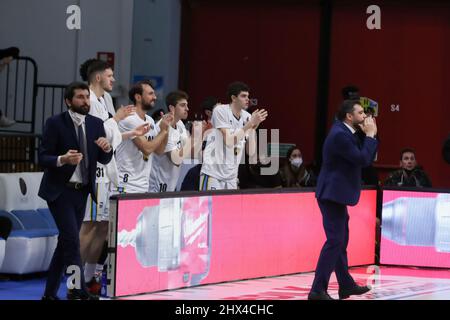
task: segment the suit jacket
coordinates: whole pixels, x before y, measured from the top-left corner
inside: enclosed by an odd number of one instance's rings
[[[346,127],[344,123],[340,121],[336,121],[333,125],[325,141],[323,148],[323,161],[317,184],[316,193],[316,198],[320,200],[328,200],[343,204],[352,206],[357,204],[359,200],[361,188],[361,169],[370,165],[374,159],[378,144],[378,140],[368,137],[366,137],[361,140]]]
[[[39,196],[45,200],[51,202],[57,199],[65,189],[65,185],[71,178],[77,166],[67,164],[57,168],[57,156],[64,155],[69,149],[80,150],[74,124],[68,112],[67,111],[47,119],[44,128],[42,138],[42,142],[39,149],[39,164],[45,168],[39,191]],[[107,164],[112,158],[113,152],[106,153],[93,142],[100,137],[106,137],[102,120],[90,115],[86,115],[85,122],[86,145],[88,154],[89,182],[88,189],[95,201],[95,183],[97,162]]]

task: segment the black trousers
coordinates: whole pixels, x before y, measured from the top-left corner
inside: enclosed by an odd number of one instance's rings
[[[340,204],[335,202],[324,200],[318,200],[318,204],[323,218],[323,224],[327,239],[321,251],[317,265],[314,280],[311,291],[318,292],[322,292],[327,291],[330,277],[333,271],[335,271],[338,283],[341,289],[348,289],[357,285],[349,273],[348,268],[347,249],[349,238],[349,217],[346,205]]]
[[[46,286],[44,294],[48,296],[56,296],[63,276],[67,267],[72,266],[78,266],[80,279],[75,279],[75,284],[80,283],[80,289],[86,290],[83,267],[81,262],[79,234],[84,217],[86,204],[88,193],[87,189],[77,190],[66,187],[63,192],[54,202],[47,202],[59,231],[58,243],[49,268]]]

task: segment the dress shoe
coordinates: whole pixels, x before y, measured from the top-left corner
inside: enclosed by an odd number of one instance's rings
[[[345,299],[352,295],[361,295],[371,290],[371,288],[367,286],[360,286],[356,285],[355,287],[348,289],[339,289],[338,295],[339,293],[339,299]]]
[[[326,292],[315,292],[311,291],[308,295],[308,300],[335,300]]]
[[[42,296],[41,300],[52,301],[58,301],[61,299],[56,296],[45,295],[43,296]]]
[[[67,292],[67,299],[70,300],[99,300],[99,298],[97,295],[93,295],[90,293],[86,291],[78,289],[69,289]]]

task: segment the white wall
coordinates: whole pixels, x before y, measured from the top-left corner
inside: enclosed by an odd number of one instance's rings
[[[181,8],[180,0],[0,0],[0,49],[15,45],[21,49],[21,56],[28,56],[36,60],[39,72],[37,83],[66,84],[79,79],[79,65],[87,59],[95,57],[98,51],[115,52],[115,73],[116,83],[113,93],[119,105],[128,103],[128,88],[135,75],[160,76],[164,79],[164,95],[177,88],[178,79]],[[66,21],[69,16],[66,11],[69,6],[75,4],[81,7],[81,30],[67,30]],[[38,114],[44,119],[48,116],[38,109]],[[162,98],[156,107],[163,107]],[[37,133],[40,133],[40,124],[37,124]],[[38,103],[43,97],[38,97]]]
[[[89,58],[95,57],[98,51],[115,52],[116,95],[121,93],[120,89],[128,86],[130,75],[132,28],[133,0],[0,0],[0,47],[16,46],[20,48],[22,56],[29,56],[36,60],[39,70],[38,83],[66,84],[75,80],[80,80],[78,68],[81,63]],[[81,9],[81,30],[67,30],[66,21],[69,16],[66,12],[68,6],[78,4]]]
[[[38,82],[49,83],[68,83],[74,79],[75,68],[74,59],[76,48],[76,32],[68,30],[66,26],[66,11],[67,7],[75,2],[74,0],[0,0],[0,47],[18,46],[21,51],[21,56],[28,56],[36,60],[39,70],[39,75]]]
[[[128,103],[127,94],[130,76],[132,37],[133,0],[80,0],[80,7],[82,11],[82,26],[79,32],[79,45],[76,59],[78,66],[86,60],[96,56],[97,52],[115,52],[115,68],[114,73],[116,81],[115,87],[112,95],[119,98],[119,102],[124,103]]]
[[[133,31],[132,64],[131,62],[131,76],[130,80],[132,81],[135,75],[150,76],[159,76],[163,77],[163,97],[169,92],[178,88],[178,77],[180,44],[181,14],[181,4],[180,0],[135,0],[134,8]],[[156,108],[164,107],[164,103],[161,98],[158,102]]]

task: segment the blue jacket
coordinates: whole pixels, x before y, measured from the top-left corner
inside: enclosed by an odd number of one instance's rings
[[[57,160],[58,156],[66,154],[69,149],[80,150],[74,124],[68,112],[67,111],[47,119],[45,124],[42,137],[42,142],[39,149],[39,164],[45,169],[38,195],[46,201],[51,202],[57,199],[65,189],[65,185],[71,178],[77,166],[67,164],[57,168]],[[89,167],[89,176],[90,182],[88,187],[92,197],[96,201],[95,192],[95,183],[97,162],[108,164],[112,157],[113,152],[106,153],[93,142],[100,137],[106,136],[102,120],[87,114],[85,120],[86,136]]]
[[[323,148],[323,161],[316,188],[316,198],[320,200],[330,200],[338,203],[352,206],[357,204],[359,200],[361,188],[361,169],[370,165],[374,159],[378,144],[377,140],[366,136],[362,142],[340,121],[336,121],[333,125],[325,141]]]

